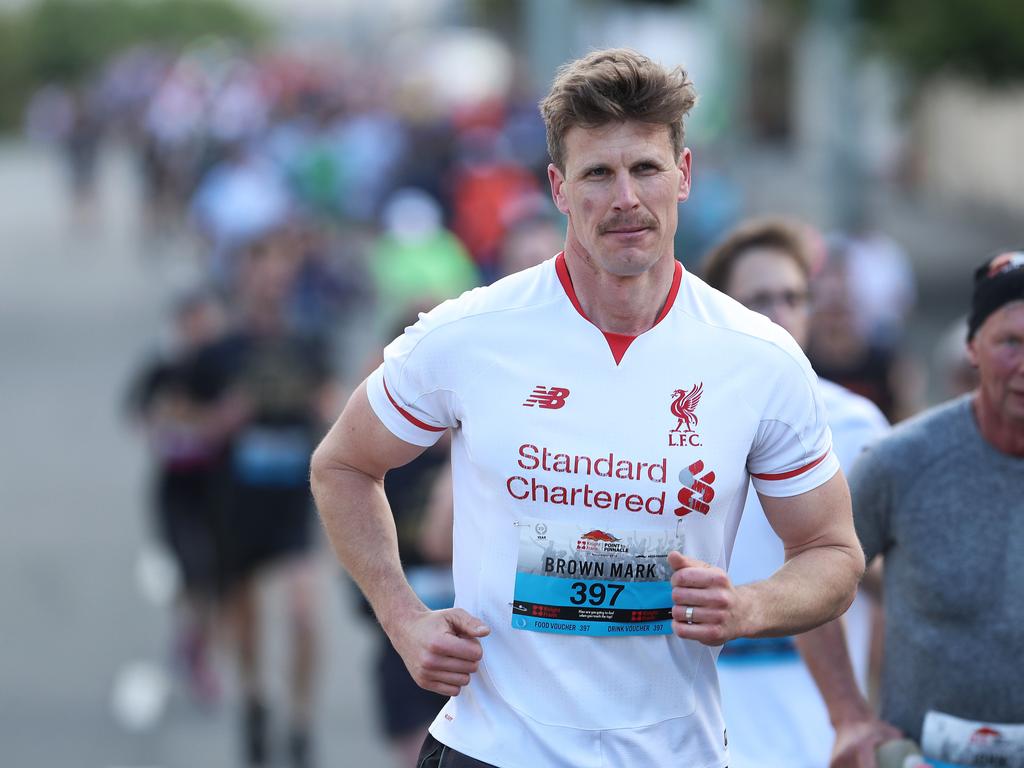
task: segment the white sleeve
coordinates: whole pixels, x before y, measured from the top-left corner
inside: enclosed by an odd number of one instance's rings
[[[449,343],[454,335],[445,331],[446,323],[441,316],[450,314],[436,309],[429,313],[420,315],[420,320],[384,349],[384,362],[367,378],[367,394],[371,407],[387,428],[400,439],[413,444],[426,447],[434,444],[447,429],[458,425],[456,396],[453,389],[454,367]]]
[[[828,480],[839,470],[839,463],[832,448],[832,437],[827,418],[827,413],[817,386],[817,379],[807,360],[794,344],[792,350],[778,363],[782,373],[769,384],[771,388],[747,463],[754,488],[761,494],[774,497],[794,496],[814,489]]]

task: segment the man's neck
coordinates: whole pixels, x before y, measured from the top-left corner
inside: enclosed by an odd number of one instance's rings
[[[983,438],[999,451],[1006,454],[1017,457],[1024,457],[1024,421],[1011,421],[1001,418],[996,410],[988,405],[980,392],[976,392],[972,401],[972,409],[980,432]]]
[[[588,319],[604,332],[635,336],[639,335],[653,327],[665,304],[673,281],[675,261],[671,254],[665,255],[648,270],[638,275],[622,277],[609,274],[596,266],[588,253],[576,242],[566,241],[565,260],[576,296]]]

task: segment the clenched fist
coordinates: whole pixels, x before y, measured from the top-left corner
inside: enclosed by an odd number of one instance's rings
[[[709,646],[718,646],[741,635],[745,617],[744,602],[725,571],[694,558],[687,557],[674,550],[668,557],[668,562],[673,571],[671,579],[673,604],[672,613],[672,630],[678,637],[695,640]]]
[[[470,675],[477,670],[484,653],[479,639],[489,634],[490,628],[461,608],[452,608],[443,610],[418,612],[391,631],[391,640],[414,680],[420,687],[447,696],[457,696],[463,686],[469,683]]]

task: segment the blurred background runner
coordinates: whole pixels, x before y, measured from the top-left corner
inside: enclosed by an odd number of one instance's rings
[[[133,383],[129,395],[129,407],[144,432],[154,463],[153,491],[154,532],[174,556],[180,575],[181,587],[176,606],[179,615],[174,641],[174,659],[181,667],[191,692],[201,704],[214,704],[221,690],[210,657],[217,630],[218,599],[224,586],[223,533],[220,515],[224,452],[223,438],[212,430],[212,393],[203,389],[195,375],[196,356],[201,349],[220,340],[225,332],[224,309],[212,292],[197,290],[181,297],[172,311],[174,322],[165,346],[146,362]]]
[[[729,736],[730,765],[740,768],[807,768],[827,765],[833,742],[828,712],[811,676],[804,666],[792,637],[739,639],[725,644],[719,656],[719,679]],[[822,259],[813,250],[821,240],[805,224],[787,219],[766,217],[740,222],[706,255],[702,274],[710,284],[785,328],[802,347],[808,342],[813,289],[812,267]],[[862,450],[888,431],[888,423],[878,407],[865,398],[822,378],[818,382],[828,414],[834,449],[844,471],[848,471]],[[732,551],[729,572],[737,585],[761,579],[777,570],[786,560],[781,541],[768,524],[756,494],[751,487]],[[866,691],[875,602],[862,588],[842,621],[859,683]]]

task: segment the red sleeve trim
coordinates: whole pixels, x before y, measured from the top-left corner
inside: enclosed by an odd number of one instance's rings
[[[772,481],[788,479],[797,476],[806,472],[818,465],[826,459],[829,454],[828,450],[827,452],[817,459],[799,468],[787,472],[775,474],[760,474],[752,473],[752,477],[764,480]]]
[[[418,419],[404,409],[399,405],[391,394],[387,386],[386,381],[382,377],[382,381],[386,395],[392,404],[399,413],[411,423],[422,429],[433,432],[443,432],[447,429],[444,427],[436,427],[428,424]]]

